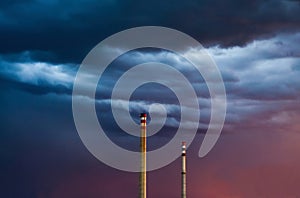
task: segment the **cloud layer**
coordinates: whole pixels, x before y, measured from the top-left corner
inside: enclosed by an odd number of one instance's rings
[[[299,101],[300,81],[298,77],[300,70],[300,48],[293,44],[300,41],[300,33],[295,34],[280,34],[269,39],[260,40],[256,40],[243,47],[233,47],[223,48],[219,46],[213,46],[207,49],[216,62],[221,72],[226,87],[228,102],[227,122],[232,123],[239,122],[244,119],[255,114],[261,114],[267,112],[271,112],[288,107],[290,102],[294,106],[293,101]],[[30,90],[39,94],[52,92],[70,94],[73,81],[76,74],[75,66],[71,64],[55,64],[44,62],[38,62],[32,59],[29,53],[20,54],[18,62],[14,62],[9,59],[10,55],[2,56],[0,72],[3,80],[35,88]],[[100,101],[109,98],[115,82],[127,69],[137,64],[156,61],[167,64],[172,66],[187,76],[197,92],[202,110],[202,124],[208,124],[210,115],[210,102],[208,90],[203,79],[184,58],[170,52],[162,51],[149,51],[134,51],[124,55],[117,60],[103,76],[99,83],[99,91],[102,95],[97,99]],[[156,102],[161,102],[169,106],[168,111],[175,120],[180,120],[178,116],[180,108],[178,103],[172,94],[166,94],[165,87],[149,86],[145,89],[139,89],[134,98],[136,105],[130,105],[133,112],[141,110],[141,106],[145,105],[150,98],[142,98],[146,93],[153,92],[155,97]],[[189,52],[194,56],[198,53],[194,51],[187,51],[184,55],[189,56]],[[86,75],[93,76],[93,72]]]

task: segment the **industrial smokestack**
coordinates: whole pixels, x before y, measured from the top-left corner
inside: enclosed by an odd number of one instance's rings
[[[182,142],[182,167],[181,182],[181,198],[186,198],[186,143],[184,142]]]
[[[141,159],[140,170],[139,187],[139,198],[146,198],[146,121],[147,117],[146,113],[141,113],[140,118],[141,129],[140,136],[140,145]]]

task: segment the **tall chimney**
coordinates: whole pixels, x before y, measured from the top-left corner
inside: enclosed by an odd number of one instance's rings
[[[184,142],[182,142],[182,166],[181,181],[181,198],[186,198],[186,143]]]
[[[139,187],[139,198],[146,198],[146,124],[147,114],[145,113],[141,113],[140,116],[141,131],[140,134],[140,147],[141,159],[140,170]]]

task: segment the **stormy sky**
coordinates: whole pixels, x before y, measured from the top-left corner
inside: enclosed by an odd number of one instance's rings
[[[187,195],[191,197],[293,197],[300,196],[299,150],[300,130],[300,0],[228,0],[224,1],[200,0],[179,1],[91,0],[64,1],[36,0],[2,0],[0,4],[0,89],[1,118],[0,131],[0,197],[23,198],[138,197],[138,174],[125,172],[114,169],[97,160],[85,147],[78,136],[72,116],[72,95],[73,83],[80,64],[90,50],[106,37],[126,29],[141,26],[163,26],[179,30],[195,38],[205,47],[220,69],[225,85],[227,97],[227,112],[225,124],[220,138],[211,152],[204,158],[198,158],[198,151],[209,122],[211,105],[208,91],[203,79],[193,71],[187,61],[168,51],[156,49],[141,49],[126,53],[113,62],[100,80],[95,101],[99,121],[110,138],[124,148],[134,150],[138,149],[138,139],[122,132],[113,119],[109,101],[115,81],[122,75],[124,68],[147,62],[159,62],[171,65],[188,76],[197,93],[201,110],[198,133],[188,150]],[[179,121],[180,107],[175,95],[168,88],[155,84],[139,88],[132,96],[130,106],[133,118],[137,120],[135,113],[146,110],[151,103],[156,102],[165,104],[168,111],[168,118],[164,127],[159,133],[149,139],[149,148],[154,149],[160,147],[172,138]],[[180,158],[166,167],[148,173],[148,197],[180,197]],[[184,52],[188,56],[197,56],[200,52],[196,50]],[[118,108],[124,108],[121,101]]]

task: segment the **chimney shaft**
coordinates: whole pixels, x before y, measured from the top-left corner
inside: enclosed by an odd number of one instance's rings
[[[139,198],[146,198],[146,150],[146,123],[147,117],[146,113],[141,113],[140,118],[141,129],[140,136],[140,146],[141,162],[140,166],[141,170],[140,169],[139,187]]]
[[[185,142],[182,142],[182,166],[181,181],[181,198],[186,198],[186,146]]]

